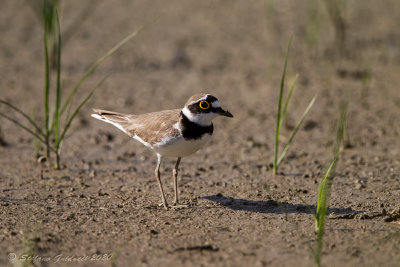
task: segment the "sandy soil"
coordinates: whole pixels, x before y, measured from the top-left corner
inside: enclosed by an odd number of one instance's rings
[[[315,209],[318,185],[327,160],[332,152],[340,103],[348,102],[348,132],[333,184],[322,259],[324,266],[400,266],[400,230],[399,226],[400,172],[400,94],[399,87],[400,59],[399,2],[394,0],[350,2],[346,8],[347,27],[345,43],[342,48],[335,40],[335,31],[324,6],[319,1],[167,1],[93,1],[94,7],[79,27],[72,31],[63,51],[63,84],[68,92],[87,67],[124,36],[161,14],[159,20],[106,61],[86,83],[74,101],[75,105],[106,73],[113,73],[82,110],[63,146],[62,171],[46,167],[41,179],[41,167],[36,163],[31,135],[0,117],[0,252],[0,265],[16,264],[30,250],[37,266],[223,266],[312,266],[315,245],[314,218],[300,197]],[[151,152],[116,129],[90,118],[90,107],[96,107],[134,114],[181,107],[189,96],[201,92],[209,92],[220,98],[221,104],[235,115],[235,119],[216,118],[213,139],[204,149],[182,160],[179,181],[180,198],[191,208],[167,211],[156,205],[160,202],[157,184],[153,176],[156,158]],[[21,0],[1,0],[0,33],[0,95],[30,113],[42,114],[43,62],[41,26],[31,9]],[[288,65],[288,82],[299,74],[298,84],[282,136],[283,142],[312,97],[318,93],[317,100],[275,177],[271,175],[270,164],[272,158],[276,110],[281,68],[287,41],[293,32],[294,38]],[[62,30],[68,32],[85,6],[80,0],[63,1]],[[174,159],[163,162],[162,176],[168,200],[173,199],[172,170]],[[311,15],[314,9],[318,11],[319,33],[311,36]],[[12,115],[3,105],[0,109]]]

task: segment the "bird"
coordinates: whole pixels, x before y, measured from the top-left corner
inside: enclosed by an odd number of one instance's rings
[[[214,127],[212,121],[215,117],[222,116],[233,118],[233,115],[229,111],[222,108],[218,99],[214,96],[210,94],[196,94],[189,98],[182,109],[165,110],[137,115],[124,114],[116,112],[98,109],[93,109],[91,116],[97,119],[113,125],[123,132],[141,143],[155,152],[157,156],[157,164],[154,172],[159,188],[162,202],[160,205],[166,209],[171,208],[187,207],[187,205],[180,204],[178,198],[178,187],[177,182],[178,170],[181,159],[194,153],[204,146],[213,134]],[[169,206],[166,200],[160,177],[160,165],[164,157],[173,157],[177,158],[175,166],[173,170],[174,198],[173,206]]]

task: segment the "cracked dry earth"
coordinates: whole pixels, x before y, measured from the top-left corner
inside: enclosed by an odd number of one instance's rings
[[[95,1],[95,7],[72,33],[64,46],[62,80],[66,91],[70,90],[89,65],[128,33],[161,14],[159,21],[144,31],[101,65],[83,86],[74,100],[74,106],[106,73],[113,72],[78,115],[62,148],[62,169],[57,171],[45,164],[42,171],[35,158],[31,136],[5,119],[0,117],[0,266],[23,263],[29,255],[36,266],[314,266],[312,250],[316,244],[313,215],[303,200],[315,211],[318,187],[335,141],[335,124],[338,118],[340,102],[348,103],[347,132],[333,182],[323,247],[322,262],[323,266],[400,266],[400,173],[400,95],[398,86],[400,67],[400,32],[398,26],[400,4],[396,0],[348,2],[346,40],[341,50],[335,44],[335,31],[323,6],[313,6],[320,12],[323,29],[314,45],[307,39],[309,7],[304,1],[171,1],[111,1]],[[213,138],[201,151],[182,159],[178,181],[181,200],[190,208],[166,210],[159,206],[160,196],[153,173],[157,159],[150,151],[114,128],[90,118],[91,108],[101,108],[135,114],[181,107],[190,95],[206,91],[218,97],[222,105],[236,116],[233,120],[216,118]],[[0,98],[9,101],[29,113],[42,114],[43,58],[41,25],[24,0],[1,1],[0,32]],[[311,98],[317,94],[317,99],[293,143],[276,176],[271,176],[270,163],[272,158],[278,90],[286,43],[293,32],[294,38],[288,64],[288,83],[298,72],[299,76],[281,139],[283,145]],[[68,32],[87,3],[64,0],[61,14],[63,31]],[[162,165],[161,173],[168,201],[173,199],[172,170],[175,159],[166,159]],[[2,104],[0,111],[20,119]]]

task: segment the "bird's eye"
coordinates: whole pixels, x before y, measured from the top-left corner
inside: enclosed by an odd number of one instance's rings
[[[210,105],[206,100],[205,102],[204,100],[200,102],[199,105],[200,108],[205,110],[209,108],[210,106]]]

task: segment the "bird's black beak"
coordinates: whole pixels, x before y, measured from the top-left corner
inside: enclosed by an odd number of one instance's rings
[[[228,117],[233,118],[233,115],[228,111],[223,110],[220,106],[216,111],[219,115]]]

